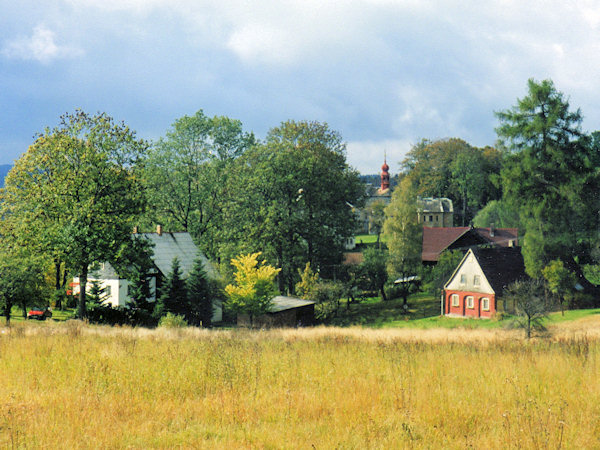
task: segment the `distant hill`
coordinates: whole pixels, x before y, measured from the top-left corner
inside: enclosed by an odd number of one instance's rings
[[[13,166],[11,165],[0,165],[0,188],[4,186],[4,180],[7,174]]]

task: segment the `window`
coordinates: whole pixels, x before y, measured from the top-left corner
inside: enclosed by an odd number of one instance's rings
[[[433,217],[431,214],[429,217],[429,221],[432,222],[433,222]]]
[[[474,297],[472,296],[467,296],[466,299],[466,307],[472,309],[474,308]]]
[[[436,215],[436,222],[439,222],[439,216]]]
[[[462,274],[460,278],[460,284],[466,284],[467,282],[467,276],[466,274]]]
[[[484,311],[489,311],[490,309],[490,303],[489,298],[483,298],[481,299],[482,309]]]
[[[452,294],[451,297],[451,306],[454,307],[458,307],[459,305],[459,298],[458,294]]]
[[[474,286],[479,286],[480,284],[480,276],[478,275],[474,275],[474,280],[473,282]]]

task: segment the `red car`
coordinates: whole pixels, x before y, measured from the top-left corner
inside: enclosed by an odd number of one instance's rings
[[[35,307],[30,310],[27,315],[27,319],[46,320],[46,318],[48,318],[52,317],[52,312],[50,308],[39,308]]]

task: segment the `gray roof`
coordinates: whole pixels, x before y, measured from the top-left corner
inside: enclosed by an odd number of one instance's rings
[[[195,259],[201,258],[208,274],[214,276],[214,271],[205,256],[201,254],[194,243],[190,234],[186,232],[177,232],[175,233],[163,232],[159,235],[158,233],[140,233],[140,235],[148,239],[154,246],[153,250],[154,254],[153,259],[156,267],[164,276],[171,272],[173,258],[177,257],[184,277],[187,277],[193,268]]]
[[[291,309],[309,305],[315,304],[315,302],[292,297],[282,296],[277,296],[272,299],[272,304],[269,312],[278,312]]]
[[[419,211],[422,212],[453,212],[453,207],[452,200],[445,198],[438,198],[427,197],[423,198],[418,198],[417,202]]]

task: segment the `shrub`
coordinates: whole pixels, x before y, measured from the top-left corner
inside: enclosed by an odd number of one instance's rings
[[[170,313],[168,313],[161,318],[158,324],[159,327],[172,328],[183,328],[188,326],[188,325],[183,316]]]

